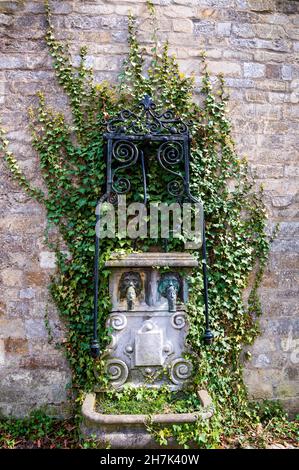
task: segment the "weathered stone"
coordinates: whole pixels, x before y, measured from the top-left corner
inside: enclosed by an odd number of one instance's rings
[[[231,76],[233,77],[237,77],[241,76],[241,68],[240,64],[232,62],[218,62],[220,61],[214,62],[210,62],[209,60],[208,65],[208,67],[212,74],[217,74],[222,73],[225,75]]]
[[[217,26],[216,33],[218,36],[229,37],[231,32],[231,22],[226,22],[222,23],[218,23]]]
[[[147,416],[143,414],[135,415],[111,415],[104,414],[96,409],[96,394],[89,393],[85,396],[81,410],[83,421],[82,419],[81,431],[84,436],[90,438],[91,436],[103,444],[109,442],[110,447],[115,448],[160,448],[146,429]],[[204,420],[208,419],[213,415],[214,411],[211,398],[205,390],[200,390],[200,396],[207,405],[203,407],[201,411],[190,413],[178,413],[156,414],[151,417],[153,423],[162,425],[165,424],[171,425],[187,423],[192,423],[199,419]]]
[[[30,273],[26,273],[25,278],[28,285],[40,286],[44,286],[47,285],[47,280],[46,276],[42,273],[38,272],[28,272]]]
[[[8,268],[4,270],[3,270],[1,274],[1,277],[3,285],[8,286],[20,286],[20,288],[23,284],[23,274],[21,270],[17,270],[13,268]]]
[[[24,337],[25,333],[24,324],[22,320],[20,319],[16,319],[0,318],[0,327],[1,335],[3,338],[14,337],[12,338]]]
[[[6,304],[4,302],[0,301],[0,318],[2,315],[3,317],[5,312],[6,306]]]
[[[278,38],[284,38],[286,37],[286,33],[283,27],[278,25],[257,24],[254,28],[256,35],[261,38],[271,39]]]
[[[5,344],[4,339],[1,339],[0,337],[0,366],[5,364]]]
[[[233,33],[238,37],[245,38],[254,38],[255,34],[253,28],[251,24],[244,24],[240,23],[242,24],[233,24],[232,29]]]
[[[277,64],[267,64],[266,67],[266,77],[272,79],[277,79],[281,78],[281,67]]]
[[[293,67],[290,65],[286,65],[288,64],[284,65],[283,65],[281,69],[281,75],[283,80],[292,80],[293,76]]]
[[[170,52],[176,54],[186,73],[199,70],[199,49],[205,49],[213,74],[224,72],[231,98],[229,106],[238,153],[247,155],[254,178],[263,180],[264,196],[271,226],[280,221],[280,229],[271,247],[271,254],[260,291],[264,317],[269,320],[262,323],[262,335],[252,349],[253,359],[247,363],[247,383],[252,397],[280,398],[294,416],[298,411],[298,397],[295,390],[298,359],[298,332],[294,320],[298,314],[298,228],[298,133],[299,71],[295,53],[299,53],[298,16],[298,1],[254,0],[154,0],[160,25],[159,42],[168,39]],[[42,239],[45,226],[45,214],[40,205],[30,201],[0,161],[0,244],[2,248],[0,284],[1,352],[8,345],[4,365],[2,356],[1,372],[10,377],[2,396],[2,375],[0,390],[0,408],[4,413],[22,415],[52,400],[51,383],[44,382],[43,391],[33,395],[34,388],[49,370],[55,372],[55,368],[69,372],[60,352],[48,343],[48,333],[43,325],[46,310],[55,340],[64,341],[64,332],[47,291],[48,273],[44,271],[56,269],[54,255],[47,252]],[[1,48],[0,92],[1,116],[11,142],[11,149],[21,161],[20,165],[31,180],[38,181],[38,159],[32,152],[28,127],[27,108],[36,103],[35,92],[46,89],[50,106],[65,113],[69,102],[54,83],[54,75],[44,39],[45,29],[44,3],[39,1],[0,1]],[[138,17],[139,37],[150,54],[152,26],[147,14],[145,0],[102,1],[82,2],[78,0],[61,2],[51,1],[54,28],[59,39],[71,43],[71,56],[76,63],[80,45],[88,45],[88,63],[96,66],[95,79],[116,82],[123,58],[127,53],[127,13],[130,8]],[[51,380],[59,382],[57,400],[52,406],[59,414],[65,398],[61,376],[50,376]],[[35,321],[27,324],[27,333],[32,336],[26,353],[24,321]],[[28,366],[29,373],[12,379],[22,361],[22,375]],[[202,80],[196,78],[196,101],[202,102],[198,93]]]
[[[279,178],[283,177],[284,173],[284,167],[281,165],[255,165],[251,166],[252,176],[259,179],[272,178]]]
[[[181,19],[177,20],[173,20],[172,25],[173,23],[173,30],[176,31],[180,32],[191,33],[193,29],[193,24],[191,20],[187,19]]]
[[[259,78],[264,76],[265,74],[265,66],[264,64],[252,63],[244,63],[244,77],[249,78]]]
[[[115,71],[119,70],[121,62],[120,58],[114,57],[107,58],[105,57],[97,57],[94,62],[94,66],[95,70]]]
[[[215,29],[215,25],[213,22],[207,21],[194,21],[194,34],[197,35],[211,35],[213,34]]]
[[[10,337],[5,340],[5,351],[10,354],[18,354],[18,355],[22,354],[27,354],[28,352],[28,341],[27,339],[19,338],[12,338]]]
[[[250,0],[248,1],[249,7],[252,11],[255,11],[263,13],[267,13],[275,11],[275,1],[273,0]]]
[[[34,338],[32,339],[39,338],[47,338],[47,332],[44,320],[36,319],[27,319],[29,320],[25,320],[25,324],[26,336],[29,339]]]
[[[40,267],[44,269],[52,269],[56,268],[56,257],[55,252],[44,251],[40,253],[39,257]]]
[[[245,94],[247,102],[263,103],[268,100],[265,92],[253,90],[247,90]]]
[[[24,288],[26,289],[21,289],[20,292],[19,297],[20,295],[20,299],[33,299],[35,296],[35,290],[31,288]]]
[[[113,6],[114,5],[103,5],[105,4],[98,5],[86,4],[82,2],[76,2],[73,6],[75,12],[80,14],[97,15],[108,15],[112,14],[114,9],[118,6],[117,5]],[[121,14],[125,14],[128,12],[124,12]],[[122,6],[125,8],[127,7]]]
[[[22,4],[19,0],[13,1],[0,0],[0,12],[9,13],[9,14],[12,13],[16,12],[18,9],[22,8]]]
[[[273,397],[273,392],[272,379],[277,378],[276,371],[270,375],[266,376],[266,372],[262,369],[250,369],[246,368],[244,372],[244,379],[247,384],[249,389],[249,393],[252,398],[259,399],[259,398],[264,399],[269,399]]]
[[[65,388],[69,380],[67,372],[42,369],[35,369],[31,370],[21,369],[18,370],[4,371],[0,372],[0,376],[2,387],[2,391],[1,398],[2,402],[12,402],[14,401],[19,404],[26,403],[31,403],[40,408],[43,404],[60,403],[67,399]]]

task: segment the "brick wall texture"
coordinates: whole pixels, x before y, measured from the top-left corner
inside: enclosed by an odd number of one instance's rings
[[[299,276],[298,161],[299,75],[298,55],[299,49],[299,2],[294,0],[155,0],[160,29],[159,38],[169,40],[171,52],[177,55],[183,72],[199,74],[199,51],[205,48],[210,70],[213,75],[223,71],[231,97],[229,106],[238,153],[248,156],[251,170],[258,183],[263,183],[269,218],[269,230],[279,221],[279,233],[272,246],[270,257],[260,291],[264,314],[261,320],[262,334],[251,349],[252,357],[246,364],[245,377],[251,397],[280,399],[291,412],[298,411],[299,395],[298,364],[299,360],[298,280]],[[43,235],[46,224],[45,210],[28,197],[10,177],[5,165],[0,162],[0,368],[0,409],[2,413],[22,416],[33,408],[43,406],[55,413],[65,413],[67,396],[66,387],[70,380],[70,372],[62,352],[55,347],[55,342],[64,341],[64,329],[49,296],[47,287],[55,266],[55,256],[46,248]],[[2,122],[10,140],[10,148],[17,156],[22,168],[33,183],[39,180],[38,159],[31,147],[27,116],[28,107],[36,102],[35,91],[45,90],[49,102],[62,110],[66,109],[67,101],[56,84],[44,38],[45,20],[43,1],[0,1],[0,98]],[[139,36],[143,44],[150,46],[151,25],[148,19],[145,0],[51,1],[57,35],[71,44],[71,51],[76,62],[80,45],[88,45],[90,62],[94,67],[97,80],[116,80],[127,49],[127,19],[128,9],[138,16]],[[54,338],[49,342],[49,326]]]

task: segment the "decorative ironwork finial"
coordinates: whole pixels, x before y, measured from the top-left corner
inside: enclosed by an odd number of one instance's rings
[[[149,111],[151,107],[153,107],[154,102],[153,101],[151,97],[145,93],[144,98],[138,103],[144,107],[145,111]]]
[[[130,110],[128,109],[121,110],[117,115],[106,121],[107,137],[123,135],[138,135],[157,136],[161,135],[166,136],[168,135],[189,136],[189,130],[188,125],[184,122],[170,109],[160,113],[156,111],[157,107],[152,98],[146,94],[140,102]]]

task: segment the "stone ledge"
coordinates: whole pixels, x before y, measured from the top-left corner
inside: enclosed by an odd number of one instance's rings
[[[114,268],[119,267],[151,267],[155,266],[160,267],[198,267],[198,262],[193,256],[188,253],[180,253],[176,252],[164,253],[150,252],[148,253],[133,253],[128,255],[124,255],[115,253],[105,264],[106,267],[110,267]]]

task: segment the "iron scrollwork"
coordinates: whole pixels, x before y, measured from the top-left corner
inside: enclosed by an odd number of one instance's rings
[[[106,122],[106,129],[108,133],[116,134],[143,134],[160,135],[169,134],[173,135],[177,134],[182,135],[188,135],[189,131],[187,125],[179,118],[175,114],[172,110],[168,110],[159,114],[157,111],[157,107],[152,98],[147,95],[131,110],[123,110],[116,116]]]
[[[148,164],[144,150],[148,143],[152,142],[158,144],[157,159],[160,166],[168,175],[167,192],[181,202],[185,199],[190,202],[201,203],[190,192],[189,170],[190,162],[190,139],[189,128],[193,123],[183,122],[171,109],[159,113],[156,105],[147,94],[132,110],[125,109],[103,123],[106,129],[104,136],[106,142],[107,172],[107,183],[105,199],[112,203],[117,202],[118,195],[128,193],[132,187],[128,175],[124,170],[131,168],[138,162],[142,171],[144,198],[144,204],[148,200],[147,190],[147,180]],[[93,337],[91,351],[94,358],[98,357],[100,353],[97,330],[98,312],[99,257],[99,239],[96,235],[95,244],[94,281]],[[204,337],[204,342],[209,345],[214,338],[209,326],[206,251],[204,216],[202,210],[202,261],[204,284],[204,296],[206,325]],[[132,288],[127,299],[129,307],[134,308],[134,293]],[[175,282],[169,288],[169,297],[174,296]],[[174,302],[169,301],[169,308],[174,308]],[[136,292],[136,286],[131,286]],[[99,221],[99,215],[95,223]]]
[[[119,164],[117,168],[113,170],[112,175],[112,189],[115,193],[120,194],[124,194],[128,192],[131,188],[131,184],[128,178],[118,173],[119,172],[136,164],[138,157],[138,148],[133,142],[122,140],[113,143],[112,150],[112,163],[116,160]]]
[[[177,141],[163,142],[158,148],[157,157],[160,166],[170,174],[176,176],[167,185],[167,189],[169,194],[175,197],[182,196],[185,190],[185,179],[183,175],[178,171],[174,171],[174,167],[177,169],[184,160],[184,150],[183,143]]]

